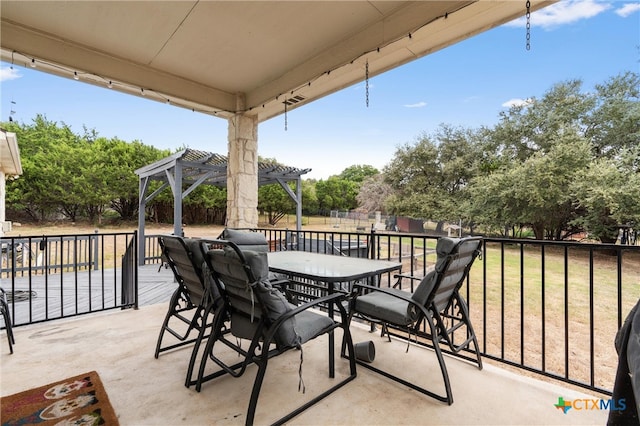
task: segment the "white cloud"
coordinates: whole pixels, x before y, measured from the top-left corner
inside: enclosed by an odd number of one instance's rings
[[[634,13],[640,11],[640,3],[628,3],[623,6],[615,11],[615,13],[624,18],[625,18]]]
[[[525,106],[530,104],[531,103],[531,99],[525,99],[515,98],[507,101],[502,104],[502,107],[509,108],[516,106]]]
[[[593,0],[568,0],[558,2],[532,13],[530,21],[532,27],[537,26],[547,29],[550,29],[562,25],[574,23],[581,20],[591,18],[611,8],[610,3]],[[526,18],[524,16],[506,24],[507,26],[522,27],[526,26]]]
[[[3,67],[1,68],[0,69],[0,82],[12,80],[23,77],[19,74],[17,70],[9,67]]]
[[[422,101],[417,103],[411,104],[407,104],[403,105],[404,107],[409,108],[421,108],[426,106],[427,104],[428,103]]]

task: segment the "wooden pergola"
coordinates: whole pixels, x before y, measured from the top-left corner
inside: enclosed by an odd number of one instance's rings
[[[227,188],[228,178],[228,158],[222,155],[208,152],[190,149],[186,149],[134,171],[139,177],[139,212],[138,216],[139,248],[139,262],[144,263],[145,237],[145,213],[147,204],[167,187],[171,188],[174,201],[174,235],[182,235],[182,200],[201,184],[211,185],[223,188]],[[311,171],[311,169],[302,169],[271,163],[258,162],[258,186],[273,184],[279,183],[296,204],[296,229],[301,230],[302,199],[301,176]],[[148,194],[151,181],[158,181],[162,182],[159,188]],[[296,182],[296,189],[295,194],[289,186],[287,182]]]

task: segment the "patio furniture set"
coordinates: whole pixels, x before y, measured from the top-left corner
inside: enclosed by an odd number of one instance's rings
[[[155,355],[193,343],[184,385],[200,391],[204,383],[225,375],[241,377],[253,363],[257,368],[245,421],[253,424],[268,360],[292,349],[300,351],[299,388],[305,391],[302,376],[303,345],[319,336],[328,335],[328,377],[335,379],[335,332],[339,331],[342,338],[340,356],[348,363],[342,375],[329,388],[272,423],[285,423],[356,378],[356,365],[360,365],[448,404],[454,403],[441,345],[445,344],[451,353],[472,361],[481,369],[482,363],[466,304],[459,292],[475,259],[480,253],[482,239],[473,237],[460,239],[442,238],[437,243],[437,261],[413,293],[390,287],[381,287],[379,276],[395,272],[400,280],[402,263],[380,260],[296,251],[271,252],[263,233],[226,229],[218,239],[198,239],[169,236],[158,237],[164,255],[179,285],[173,295],[157,341]],[[420,330],[426,330],[439,363],[446,393],[441,395],[371,365],[374,353],[356,356],[350,330],[351,321],[357,320],[381,325],[382,334],[391,339],[390,327],[408,331],[409,339]],[[221,354],[223,349],[238,354],[233,361]],[[165,342],[167,332],[174,338]],[[241,344],[243,340],[249,341],[248,347]],[[453,333],[460,329],[454,341]],[[473,351],[474,357],[464,354]]]

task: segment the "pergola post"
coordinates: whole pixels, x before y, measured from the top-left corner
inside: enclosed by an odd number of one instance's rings
[[[302,180],[299,176],[296,182],[296,230],[300,232],[302,225]]]
[[[182,227],[182,205],[183,201],[182,190],[182,174],[182,165],[180,161],[177,161],[175,167],[174,172],[172,189],[174,197],[174,229],[173,234],[177,236],[183,236]]]
[[[145,225],[146,203],[146,192],[147,186],[149,179],[145,177],[143,178],[141,177],[139,181],[139,197],[138,220],[138,263],[140,266],[144,265],[145,259]]]
[[[227,183],[227,226],[233,228],[251,228],[258,226],[258,150],[257,135],[258,121],[257,116],[251,116],[243,114],[237,114],[228,120],[228,152]]]

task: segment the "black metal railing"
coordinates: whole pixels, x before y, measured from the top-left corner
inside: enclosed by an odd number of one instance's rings
[[[34,236],[26,237],[3,237],[0,244],[1,250],[0,277],[7,278],[11,275],[23,276],[35,273],[56,273],[71,268],[92,268],[97,269],[99,259],[95,255],[98,251],[98,246],[100,239],[97,234],[86,234],[84,235]]]
[[[613,343],[616,334],[627,314],[640,298],[640,246],[551,241],[516,240],[485,238],[482,263],[475,264],[464,292],[469,305],[472,320],[485,357],[575,385],[611,395],[618,358]]]
[[[16,326],[63,318],[112,309],[135,306],[135,300],[123,299],[123,283],[137,293],[137,267],[131,271],[129,257],[123,258],[132,241],[137,239],[137,233],[118,233],[13,237],[0,238],[2,250],[1,270],[2,284],[11,301],[10,305],[12,322]]]
[[[122,275],[121,284],[122,282],[121,301],[121,306],[132,306],[136,309],[138,309],[139,294],[138,293],[138,268],[137,249],[137,232],[134,232],[133,236],[129,241],[121,262]]]
[[[495,238],[484,238],[482,257],[474,263],[462,293],[468,302],[471,318],[485,358],[605,394],[611,394],[618,360],[612,340],[627,315],[640,296],[640,246],[632,246]],[[1,238],[2,245],[23,243],[22,259],[18,263],[16,251],[4,251],[2,268],[10,270],[3,277],[2,285],[14,298],[12,305],[14,324],[19,325],[134,305],[137,298],[136,233],[117,233],[37,237]],[[424,234],[406,234],[383,232],[294,231],[274,229],[255,229],[265,235],[272,250],[306,250],[339,255],[394,260],[402,263],[402,273],[422,277],[436,261],[435,247],[438,237]],[[145,264],[162,262],[156,236],[145,236]],[[382,287],[399,284],[391,273],[379,280]],[[408,280],[400,282],[400,288],[413,292],[413,285]]]
[[[573,385],[610,395],[612,391],[618,359],[613,342],[616,334],[627,314],[640,297],[640,246],[520,239],[484,238],[482,257],[476,261],[461,292],[465,296],[484,357]],[[370,257],[402,262],[404,274],[422,277],[436,260],[435,247],[438,237],[421,234],[404,234],[380,232],[360,233],[258,229],[271,243],[271,250],[296,249],[332,253],[328,244],[314,245],[316,241],[343,242],[366,245]],[[414,281],[406,280],[399,283],[391,279],[381,279],[381,285],[399,285],[408,291],[414,291]],[[360,251],[333,254],[361,256]]]

